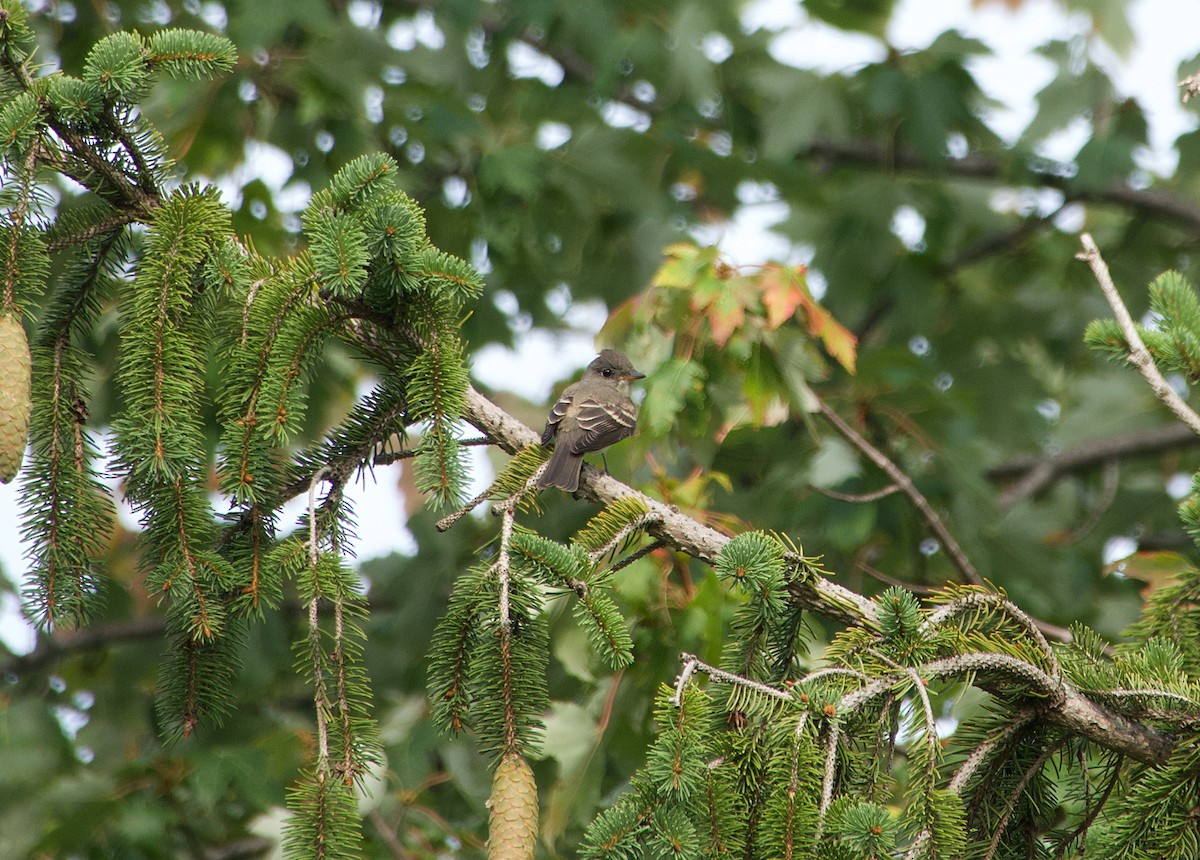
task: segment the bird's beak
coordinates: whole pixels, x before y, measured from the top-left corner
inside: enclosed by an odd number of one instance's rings
[[[620,379],[627,381],[633,381],[645,378],[645,374],[633,370],[632,372],[622,375]]]

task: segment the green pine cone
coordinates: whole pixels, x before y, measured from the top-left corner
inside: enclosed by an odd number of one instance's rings
[[[29,347],[25,332],[18,316],[12,313],[2,313],[0,317],[0,483],[9,483],[19,473],[27,440],[30,412],[31,364]]]
[[[488,851],[488,860],[528,860],[533,859],[538,831],[538,804],[537,787],[531,768],[523,757],[515,753],[509,753],[501,761],[494,772],[490,808]]]

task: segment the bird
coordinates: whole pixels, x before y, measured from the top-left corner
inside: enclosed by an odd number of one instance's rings
[[[577,490],[584,454],[600,451],[633,434],[636,428],[637,408],[629,395],[631,382],[646,377],[636,370],[625,355],[613,349],[604,349],[588,366],[582,378],[565,389],[550,410],[541,440],[543,447],[554,443],[554,449],[538,483],[539,488],[557,487],[569,493]]]

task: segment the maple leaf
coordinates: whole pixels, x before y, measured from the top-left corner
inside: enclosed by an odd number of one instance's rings
[[[735,331],[742,326],[745,320],[745,307],[733,289],[726,288],[720,291],[706,309],[715,344],[722,349]]]
[[[790,273],[778,266],[767,266],[759,280],[761,292],[761,300],[767,312],[767,325],[770,330],[778,329],[783,323],[792,318],[796,311],[804,302],[804,295],[802,287]],[[798,267],[799,272],[805,271],[804,267]]]
[[[761,300],[767,312],[767,322],[770,329],[776,329],[803,309],[804,324],[809,334],[820,339],[828,353],[850,373],[855,373],[857,338],[811,295],[806,284],[806,267],[801,265],[794,268],[779,266],[767,266],[760,278]]]

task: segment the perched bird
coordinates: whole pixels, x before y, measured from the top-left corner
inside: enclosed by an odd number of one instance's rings
[[[599,451],[633,434],[636,428],[637,408],[629,396],[630,383],[645,376],[635,370],[626,355],[611,349],[605,349],[588,366],[582,378],[565,389],[550,411],[541,441],[544,446],[554,443],[554,450],[538,483],[539,487],[558,487],[568,492],[577,490],[584,454]]]

